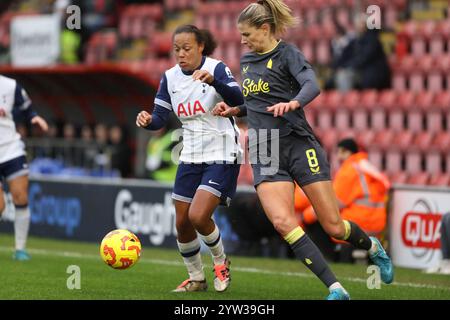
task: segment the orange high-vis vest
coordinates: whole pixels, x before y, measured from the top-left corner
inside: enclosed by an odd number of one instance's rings
[[[361,152],[354,154],[344,161],[342,165],[337,172],[333,181],[333,186],[339,203],[341,216],[345,220],[349,220],[354,222],[360,226],[366,233],[376,234],[384,230],[386,223],[386,208],[385,203],[390,184],[386,176],[383,174],[367,160],[368,156],[367,153]],[[308,198],[300,191],[296,191],[296,209],[303,211],[303,222],[307,224],[315,222],[317,218],[311,206],[306,207],[305,202]]]

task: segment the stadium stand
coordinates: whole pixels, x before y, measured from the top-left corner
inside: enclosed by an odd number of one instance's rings
[[[368,150],[371,161],[382,168],[395,183],[449,185],[450,159],[450,11],[447,1],[424,1],[421,7],[405,0],[292,0],[286,1],[300,20],[298,28],[292,30],[285,36],[286,40],[295,43],[314,66],[323,82],[331,59],[331,40],[336,34],[335,21],[348,30],[353,29],[353,15],[357,4],[362,8],[377,4],[381,9],[382,40],[385,51],[388,55],[392,73],[392,89],[355,91],[345,93],[335,90],[323,91],[305,110],[307,118],[330,155],[339,137],[352,135]],[[170,56],[173,21],[189,21],[202,28],[208,28],[215,35],[219,45],[213,57],[225,60],[240,81],[239,58],[246,50],[240,43],[240,37],[236,27],[237,14],[251,1],[209,1],[165,0],[142,4],[129,4],[122,7],[117,27],[100,30],[93,34],[86,45],[83,63],[88,76],[83,78],[51,75],[46,73],[33,77],[17,74],[7,66],[0,66],[0,72],[21,78],[43,115],[60,120],[70,118],[77,122],[95,123],[100,118],[109,123],[134,124],[134,113],[139,105],[151,105],[152,97],[163,71],[175,63]],[[15,16],[40,14],[39,9],[16,4],[0,16],[0,47],[7,48],[10,44],[10,23]],[[120,84],[119,77],[110,74],[92,76],[92,70],[105,65],[137,75],[152,89],[137,89],[138,96],[125,102],[135,94],[132,77],[125,77],[126,84]],[[99,87],[102,93],[95,96],[90,92],[87,99],[76,90],[80,84],[83,92]],[[117,99],[113,91],[123,92],[124,88],[131,91],[126,99]]]

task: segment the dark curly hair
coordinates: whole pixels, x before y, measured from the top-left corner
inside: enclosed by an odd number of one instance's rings
[[[213,36],[209,30],[201,29],[198,28],[194,25],[182,25],[175,30],[173,34],[173,39],[177,34],[184,33],[194,33],[195,37],[198,44],[203,44],[204,48],[202,54],[208,56],[212,54],[216,48],[217,44]]]

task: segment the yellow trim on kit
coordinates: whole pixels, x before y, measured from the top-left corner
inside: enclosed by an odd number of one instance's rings
[[[276,49],[279,44],[280,44],[282,40],[279,40],[275,46],[271,49],[265,52],[261,53],[257,53],[257,54],[262,55],[267,54],[271,52]]]
[[[345,232],[344,239],[342,240],[347,240],[349,238],[351,231],[351,226],[349,222],[350,221],[344,220]]]
[[[295,228],[285,236],[284,237],[285,241],[289,244],[292,244],[302,237],[305,233],[301,227],[299,226]]]

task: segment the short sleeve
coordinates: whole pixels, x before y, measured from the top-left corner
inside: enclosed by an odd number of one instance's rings
[[[168,91],[167,80],[166,74],[165,73],[161,79],[157,94],[156,95],[154,102],[155,105],[158,105],[172,111],[172,108],[171,99]]]
[[[25,90],[18,84],[16,86],[15,92],[14,105],[14,109],[19,109],[20,111],[24,111],[30,108],[31,104],[32,104],[31,100]]]
[[[287,66],[289,71],[293,77],[297,77],[302,70],[306,68],[311,68],[310,64],[307,62],[302,52],[297,48],[291,45],[289,45],[286,50],[286,52],[284,56],[284,62]]]
[[[221,62],[216,65],[214,72],[214,80],[225,84],[231,87],[235,86],[239,88],[239,85],[235,79],[231,71],[228,66],[227,66],[222,62]]]

